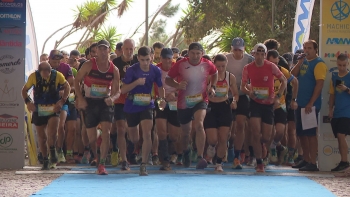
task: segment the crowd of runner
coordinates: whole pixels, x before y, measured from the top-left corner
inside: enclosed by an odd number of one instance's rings
[[[130,165],[140,164],[140,175],[148,175],[146,165],[161,165],[160,170],[170,171],[172,165],[182,165],[189,168],[194,161],[197,169],[204,169],[210,164],[215,164],[215,171],[223,171],[223,164],[232,165],[232,169],[242,169],[244,165],[254,166],[257,172],[265,172],[265,166],[269,164],[290,166],[301,171],[318,171],[317,160],[317,128],[303,129],[301,114],[319,113],[321,106],[321,94],[328,68],[318,54],[318,44],[312,40],[305,42],[302,50],[298,50],[295,54],[286,53],[281,56],[278,52],[279,44],[274,38],[255,45],[250,53],[246,52],[245,43],[242,38],[233,38],[230,53],[218,54],[213,57],[208,56],[200,43],[191,43],[188,48],[181,51],[177,48],[167,48],[160,42],[154,43],[152,47],[144,46],[139,48],[135,54],[135,43],[131,38],[117,44],[115,52],[111,51],[110,43],[105,40],[94,43],[82,55],[77,49],[70,52],[53,50],[48,54],[41,54],[38,70],[31,74],[23,88],[22,95],[28,109],[32,114],[32,122],[35,126],[40,152],[37,159],[43,164],[42,170],[48,170],[61,163],[75,164],[80,163],[97,167],[97,174],[103,175],[107,174],[105,165],[121,166],[121,170],[130,170]],[[334,136],[338,138],[341,161],[332,171],[342,171],[350,167],[347,156],[348,148],[345,138],[350,132],[350,76],[347,69],[349,57],[345,54],[340,54],[337,58],[338,72],[333,72],[330,86],[329,113]],[[33,87],[33,98],[27,94]]]

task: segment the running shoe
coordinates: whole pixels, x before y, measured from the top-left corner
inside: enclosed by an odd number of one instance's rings
[[[159,165],[160,164],[159,157],[158,155],[153,155],[152,157],[152,161],[153,165]]]
[[[284,161],[289,152],[287,147],[281,145],[281,148],[283,148],[279,151],[277,152],[279,152],[278,157],[278,161],[277,165],[281,165]]]
[[[251,166],[255,167],[256,165],[256,161],[255,157],[250,157],[248,163],[247,161],[247,166]]]
[[[232,149],[228,149],[227,152],[227,162],[231,163],[232,162],[234,161],[234,156],[235,156],[234,152],[234,148],[230,148]]]
[[[66,159],[68,164],[75,164],[76,162],[73,156],[74,155],[66,155]]]
[[[183,165],[182,158],[178,157],[176,161],[176,165],[181,166]]]
[[[40,164],[43,164],[43,160],[44,162],[43,158],[42,154],[43,153],[39,152],[37,157]]]
[[[276,148],[270,148],[269,159],[271,162],[272,163],[277,163],[278,161],[277,151]]]
[[[203,158],[199,160],[198,161],[198,162],[196,166],[196,169],[205,169],[207,166],[208,165],[206,160]]]
[[[307,165],[309,163],[304,160],[302,160],[296,165],[292,166],[292,168],[296,168],[299,169]]]
[[[119,152],[115,151],[113,151],[111,155],[111,165],[114,166],[118,166],[119,162]]]
[[[131,153],[130,160],[131,161],[129,161],[131,165],[135,165],[138,164],[137,159],[137,155],[138,154],[134,153],[132,155]]]
[[[105,168],[105,165],[101,164],[100,163],[96,172],[98,175],[108,175],[108,174]]]
[[[174,155],[171,155],[170,162],[170,164],[175,164],[177,159],[177,155],[176,154],[172,154]]]
[[[50,161],[49,165],[49,169],[57,169],[57,165],[56,167],[57,163],[51,163]]]
[[[338,166],[332,169],[330,170],[334,172],[339,172],[346,171],[350,166],[349,167],[349,162],[341,162],[337,165]]]
[[[289,156],[286,164],[288,166],[294,166],[295,164],[293,157],[294,156]]]
[[[308,164],[301,168],[299,168],[299,171],[319,171],[319,170],[316,164],[308,163]]]
[[[256,171],[257,172],[262,173],[260,172],[265,172],[265,169],[263,164],[257,164]]]
[[[48,159],[46,160],[42,160],[43,164],[43,168],[42,166],[41,170],[49,170],[50,169],[49,166],[49,160]]]
[[[124,171],[129,171],[130,170],[129,163],[127,161],[123,161],[121,164],[121,170]]]
[[[82,157],[81,157],[78,155],[74,155],[74,159],[76,164],[80,164],[82,161]]]
[[[218,172],[223,172],[224,171],[222,167],[222,164],[216,164],[215,171]]]
[[[66,163],[66,161],[63,150],[59,151],[58,151],[57,155],[58,161],[57,163]]]
[[[49,157],[50,163],[55,163],[55,165],[58,161],[56,149],[52,149],[51,148]]]
[[[140,167],[140,171],[139,175],[142,176],[148,176],[148,173],[146,168],[146,164],[141,164]]]
[[[153,165],[152,154],[149,154],[148,161],[148,165]]]
[[[213,146],[209,145],[207,149],[207,157],[212,158],[215,156],[216,150],[215,146]]]
[[[233,162],[232,169],[242,169],[243,168],[241,164],[239,159],[235,158]]]
[[[168,162],[163,162],[162,167],[159,169],[163,171],[168,171],[172,170],[170,166],[170,163]]]
[[[96,166],[97,167],[99,163],[97,158],[96,158],[92,160],[90,164],[90,166]]]
[[[81,162],[83,164],[88,164],[91,156],[90,153],[90,151],[84,151],[84,152]]]

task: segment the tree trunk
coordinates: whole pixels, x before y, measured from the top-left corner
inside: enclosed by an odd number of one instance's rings
[[[58,32],[65,28],[70,26],[73,25],[73,24],[74,23],[70,24],[60,28],[60,29],[57,30],[48,37],[45,41],[43,45],[43,46],[41,54],[43,54],[45,49],[46,44],[49,39]]]

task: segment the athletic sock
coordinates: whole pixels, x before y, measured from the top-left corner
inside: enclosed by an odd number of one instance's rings
[[[237,159],[235,158],[239,159],[239,155],[240,157],[241,150],[234,150],[234,158]]]

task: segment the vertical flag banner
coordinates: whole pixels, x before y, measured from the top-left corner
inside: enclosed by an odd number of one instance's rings
[[[304,41],[305,41],[309,39],[310,29],[312,14],[313,9],[315,0],[298,0],[296,11],[295,21],[294,28],[293,37],[292,48],[292,52],[295,53],[295,51],[302,48]]]
[[[323,99],[321,113],[318,141],[318,155],[319,167],[321,171],[329,171],[336,166],[340,160],[340,154],[337,140],[333,135],[330,123],[323,121],[323,117],[327,117],[328,115],[329,88],[330,84],[331,76],[333,72],[338,72],[336,61],[339,54],[342,53],[348,54],[349,58],[350,58],[350,0],[321,0],[320,32],[319,49],[319,55],[325,62],[328,68],[328,74],[324,86],[322,95]],[[350,135],[346,138],[348,143],[350,146]],[[349,153],[348,157],[350,157]]]
[[[0,169],[8,168],[15,169],[21,169],[24,165],[24,103],[21,97],[21,90],[25,81],[25,65],[26,31],[26,0],[0,0],[0,159]]]
[[[30,74],[34,72],[37,68],[39,63],[38,54],[37,43],[34,25],[32,14],[30,6],[29,0],[27,0],[26,11],[26,49],[25,53],[26,57],[25,66],[25,80],[26,82]]]

